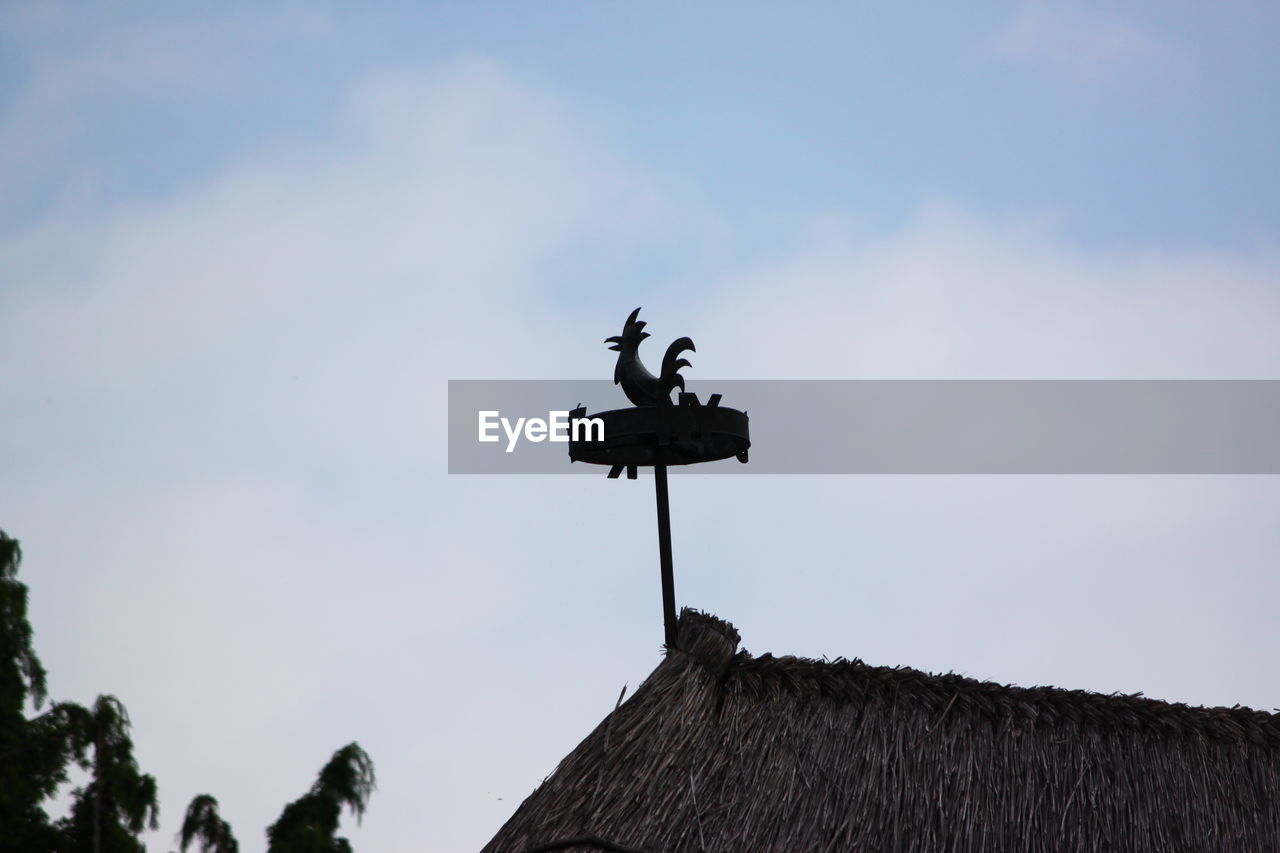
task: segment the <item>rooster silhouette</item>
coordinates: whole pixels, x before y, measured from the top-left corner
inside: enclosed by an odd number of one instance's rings
[[[684,390],[684,380],[678,371],[684,367],[691,367],[689,361],[678,356],[685,351],[696,351],[692,340],[687,337],[678,338],[668,348],[663,358],[660,376],[654,377],[639,359],[638,348],[642,341],[650,335],[642,330],[647,323],[636,319],[641,308],[637,308],[628,317],[621,335],[608,338],[603,342],[611,344],[610,350],[619,352],[614,378],[615,384],[621,385],[626,396],[635,406],[648,406],[671,405],[670,393],[673,388]]]

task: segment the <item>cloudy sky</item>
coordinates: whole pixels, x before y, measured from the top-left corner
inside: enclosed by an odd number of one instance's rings
[[[361,827],[343,826],[360,851],[477,849],[564,755],[659,662],[662,637],[651,485],[593,477],[449,477],[444,436],[447,379],[608,378],[614,358],[600,342],[639,304],[656,338],[694,337],[690,391],[712,378],[1280,378],[1280,101],[1275,96],[1280,15],[1274,4],[982,2],[964,4],[554,3],[227,4],[6,2],[0,15],[0,525],[23,542],[36,642],[57,700],[116,693],[132,713],[139,764],[160,782],[162,827],[147,847],[168,851],[190,797],[212,792],[248,851],[336,748],[357,739],[375,759],[380,784]],[[1278,707],[1280,485],[1274,477],[688,477],[672,480],[678,600],[734,621],[751,651],[853,657],[1014,683],[1132,692],[1189,703]]]

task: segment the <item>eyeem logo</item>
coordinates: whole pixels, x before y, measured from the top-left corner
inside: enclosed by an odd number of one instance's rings
[[[478,440],[483,443],[501,441],[497,431],[500,427],[507,437],[506,453],[512,453],[522,434],[526,440],[537,443],[546,440],[554,442],[569,442],[571,429],[573,441],[604,441],[604,424],[601,418],[582,418],[570,421],[570,412],[566,410],[548,412],[548,419],[518,417],[513,424],[497,410],[480,410],[478,414]]]

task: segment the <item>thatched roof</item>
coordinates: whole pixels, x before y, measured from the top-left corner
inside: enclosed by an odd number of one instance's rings
[[[527,799],[487,846],[486,853],[556,850],[597,851],[901,851],[1083,850],[1093,851],[1280,850],[1280,716],[1239,707],[1206,709],[1127,696],[1048,688],[1021,688],[907,669],[868,666],[857,660],[820,661],[737,652],[738,632],[727,622],[686,609],[681,616],[678,643],[632,697],[606,718]]]

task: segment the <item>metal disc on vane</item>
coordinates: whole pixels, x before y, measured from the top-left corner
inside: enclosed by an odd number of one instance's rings
[[[569,454],[571,461],[622,467],[696,464],[735,457],[747,463],[750,440],[746,413],[719,404],[720,394],[714,394],[704,406],[693,393],[680,393],[678,405],[625,408],[588,415],[584,407],[570,411],[570,421],[591,417],[602,422],[603,439],[597,439],[590,429],[570,430]]]

